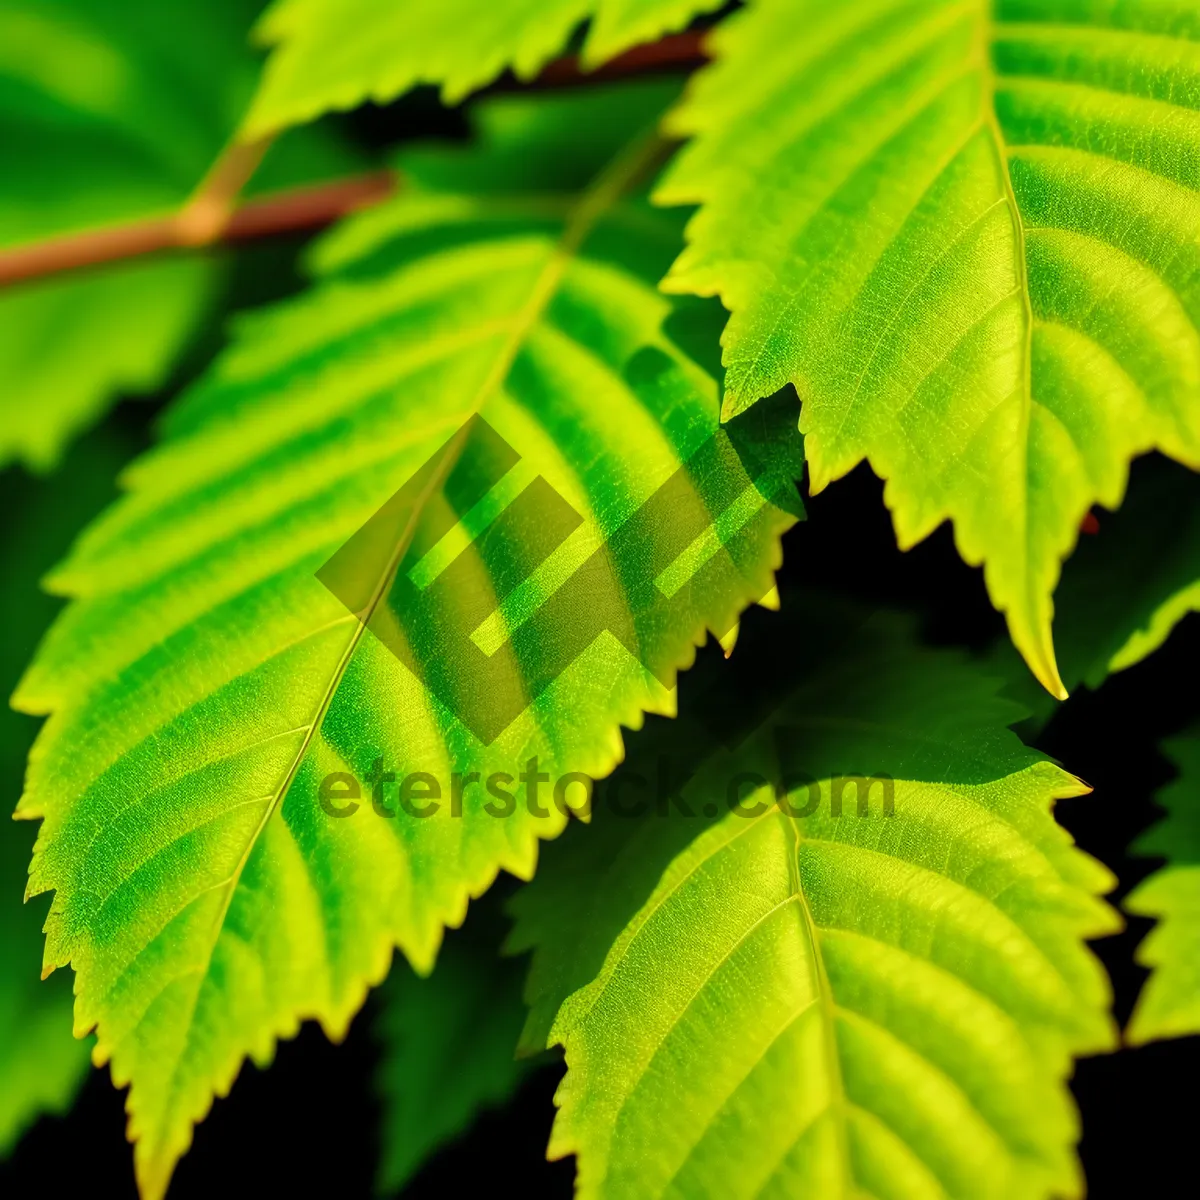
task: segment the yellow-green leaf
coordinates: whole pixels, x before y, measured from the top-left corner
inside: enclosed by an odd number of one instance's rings
[[[1089,508],[1121,504],[1131,457],[1155,449],[1200,469],[1200,9],[1190,0],[864,0],[834,5],[818,0],[756,0],[719,27],[710,44],[719,62],[701,74],[668,128],[692,139],[657,192],[663,203],[701,204],[666,286],[673,291],[720,296],[731,314],[724,336],[728,415],[792,382],[800,394],[812,487],[818,491],[866,459],[882,478],[900,546],[908,548],[950,519],[963,560],[983,567],[988,591],[1033,673],[1053,695],[1065,696],[1052,642],[1053,591]]]
[[[368,100],[385,104],[420,83],[440,85],[445,102],[454,104],[509,69],[521,80],[531,79],[553,56],[563,51],[577,26],[591,19],[581,56],[583,68],[593,68],[634,45],[686,26],[695,15],[721,7],[721,0],[459,0],[438,0],[434,3],[390,0],[276,0],[258,26],[259,39],[273,48],[258,94],[244,125],[243,136],[252,139],[332,110],[352,108]]]
[[[694,776],[669,809],[622,821],[601,805],[593,828],[548,849],[538,878],[517,896],[513,949],[533,948],[526,1043],[565,1045],[567,1068],[549,1155],[576,1155],[581,1200],[708,1196],[992,1200],[1082,1195],[1083,1181],[1073,1151],[1079,1122],[1065,1084],[1073,1056],[1113,1045],[1107,980],[1083,941],[1119,927],[1115,913],[1096,897],[1114,882],[1052,819],[1053,802],[1088,790],[1078,780],[1019,743],[1006,727],[1021,711],[994,695],[995,685],[955,655],[913,649],[911,627],[878,618],[840,643],[832,610],[791,605],[805,630],[820,629],[822,646],[804,655],[800,688],[742,745],[690,763]],[[688,778],[680,761],[670,758],[669,776]]]
[[[655,586],[645,573],[672,543],[667,528],[609,547],[616,587],[598,595],[635,631],[642,657],[602,632],[552,681],[540,676],[539,648],[520,632],[561,583],[669,479],[686,511],[720,516],[736,459],[705,454],[718,428],[717,382],[683,353],[666,329],[677,315],[653,284],[677,244],[677,229],[630,191],[658,154],[650,130],[671,91],[651,84],[626,101],[625,144],[613,158],[609,123],[589,164],[586,134],[614,111],[606,94],[499,104],[491,127],[538,177],[541,158],[559,167],[563,128],[574,131],[576,194],[508,196],[508,224],[470,221],[471,199],[413,190],[353,241],[365,258],[340,257],[345,273],[289,303],[242,320],[233,346],[170,414],[165,441],[126,473],[130,494],[90,527],[51,582],[73,598],[24,679],[15,702],[48,718],[33,753],[19,816],[42,819],[30,892],[54,891],[44,962],[77,971],[76,1030],[97,1029],[96,1057],[129,1092],[129,1130],[143,1196],[157,1200],[214,1097],[227,1093],[246,1055],[261,1063],[308,1017],[339,1038],[398,945],[419,972],[430,971],[442,934],[502,870],[529,877],[539,838],[556,836],[568,817],[519,772],[605,774],[621,756],[620,726],[674,707],[674,671],[690,664],[697,644],[771,589],[780,533],[795,521],[778,472],[747,482],[739,522],[710,527],[711,550],[679,584],[671,622],[645,600]],[[422,679],[439,680],[453,661],[401,599],[448,529],[462,552],[453,564],[466,586],[446,598],[447,613],[494,611],[479,631],[495,640],[506,684],[526,689],[529,705],[487,744]],[[554,488],[582,521],[542,570],[529,571],[523,539],[481,536],[466,484],[487,466],[460,434],[478,414],[522,457],[504,483]],[[390,543],[362,613],[347,610],[314,574],[424,466],[434,464]],[[367,783],[375,764],[401,778],[428,771],[441,789],[441,809],[425,818],[381,793],[377,816]],[[351,819],[336,819],[322,803],[322,780],[340,773],[366,788]],[[480,781],[505,771],[513,803],[501,816]],[[588,614],[559,610],[547,647]],[[474,677],[444,680],[467,700],[482,687]],[[381,641],[417,648],[412,672]]]

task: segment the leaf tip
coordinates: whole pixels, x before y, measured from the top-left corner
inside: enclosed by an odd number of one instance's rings
[[[1059,702],[1069,699],[1069,693],[1061,677],[1052,640],[1048,626],[1042,635],[1027,638],[1020,636],[1020,631],[1013,625],[1010,613],[1010,626],[1014,644],[1025,660],[1031,672],[1047,692]]]
[[[735,418],[751,406],[753,400],[748,398],[743,394],[727,389],[722,401],[720,422],[725,423]]]
[[[740,629],[740,622],[735,622],[729,630],[718,638],[726,660],[732,656],[737,642]]]

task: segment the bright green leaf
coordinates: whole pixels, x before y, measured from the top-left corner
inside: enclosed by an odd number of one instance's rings
[[[386,1050],[376,1078],[384,1101],[379,1189],[387,1193],[398,1192],[434,1152],[465,1131],[480,1111],[502,1104],[513,1095],[533,1064],[528,1058],[516,1059],[516,1048],[524,1017],[521,988],[523,965],[465,949],[456,939],[444,947],[433,975],[423,980],[399,963],[381,989],[382,1016],[376,1028]]]
[[[536,756],[541,772],[607,773],[622,754],[619,726],[674,707],[674,670],[689,665],[707,626],[724,633],[740,609],[770,592],[781,534],[795,519],[763,499],[737,526],[713,525],[728,552],[698,565],[669,625],[643,607],[647,570],[668,543],[656,533],[612,553],[625,610],[655,675],[612,637],[600,636],[547,687],[531,675],[539,648],[517,640],[523,619],[670,477],[681,481],[687,511],[721,512],[713,498],[736,474],[702,455],[717,429],[718,386],[668,335],[685,318],[653,286],[678,244],[677,228],[629,191],[657,155],[651,130],[669,93],[658,85],[637,89],[641,110],[614,160],[606,139],[580,193],[509,197],[507,226],[462,219],[472,200],[411,190],[382,222],[402,236],[358,242],[371,256],[298,300],[243,320],[232,347],[169,415],[166,441],[126,472],[130,494],[89,529],[51,583],[75,598],[45,642],[15,699],[27,711],[50,714],[31,759],[21,816],[43,819],[30,888],[55,891],[44,961],[77,970],[76,1030],[97,1029],[97,1057],[129,1091],[129,1130],[143,1196],[157,1200],[214,1096],[227,1093],[245,1055],[263,1064],[307,1016],[339,1038],[398,945],[420,973],[430,970],[442,934],[503,869],[528,878],[539,838],[557,835],[567,815],[553,806],[534,812],[526,785],[507,820],[485,814],[493,799],[466,774],[517,773]],[[533,703],[487,747],[387,650],[373,631],[417,648],[422,675],[435,680],[449,660],[394,598],[444,528],[463,535],[464,607],[501,600],[499,620],[483,624]],[[527,484],[540,474],[585,519],[544,570],[526,574],[520,539],[472,539],[462,484],[487,465],[462,451],[464,421],[478,413],[523,456],[512,477]],[[435,472],[390,542],[368,600],[371,635],[313,574],[427,462]],[[377,758],[394,773],[433,772],[448,800],[460,772],[460,818],[452,798],[430,819],[407,815],[390,792],[382,820],[366,797],[354,819],[333,819],[318,802],[321,779],[339,771],[366,781]],[[606,92],[500,106],[495,126],[519,140],[534,179],[571,128],[578,148],[615,111]],[[746,486],[795,510],[795,494],[778,491],[782,463]],[[448,679],[467,698],[479,681]]]
[[[1020,743],[1005,726],[1021,714],[958,656],[912,649],[912,629],[878,617],[838,648],[832,611],[792,609],[826,646],[795,666],[803,685],[754,736],[704,762],[680,792],[693,815],[607,821],[547,851],[537,880],[517,896],[513,949],[534,948],[527,1044],[564,1044],[569,1072],[559,1090],[550,1156],[577,1155],[579,1198],[722,1197],[1032,1198],[1081,1195],[1083,1181],[1072,1151],[1079,1125],[1065,1082],[1073,1057],[1112,1045],[1108,981],[1082,941],[1117,928],[1115,913],[1096,897],[1113,883],[1108,871],[1079,851],[1050,815],[1054,800],[1086,792],[1083,784]],[[859,785],[846,783],[841,816],[831,811],[837,779],[874,775],[864,816]],[[785,785],[789,815],[775,803],[775,781],[804,779]],[[740,777],[741,813],[730,809],[730,792]],[[891,776],[894,816],[885,808]]]
[[[576,26],[591,19],[581,56],[583,67],[593,68],[638,43],[652,41],[664,33],[683,28],[696,15],[721,7],[722,0],[492,0],[440,0],[436,3],[405,3],[394,0],[277,0],[257,27],[260,40],[274,48],[260,89],[242,131],[245,138],[256,138],[332,110],[353,108],[366,101],[386,103],[418,84],[440,84],[445,102],[456,103],[509,68],[522,80],[532,79],[551,58],[564,50]]]
[[[1165,748],[1180,776],[1160,793],[1158,799],[1169,815],[1140,838],[1134,847],[1141,853],[1164,856],[1169,863],[1136,888],[1124,902],[1128,912],[1159,919],[1159,923],[1137,950],[1138,961],[1153,971],[1140,996],[1126,1032],[1127,1040],[1138,1045],[1155,1039],[1200,1033],[1200,727],[1167,743]]]
[[[818,0],[758,0],[720,26],[711,43],[719,62],[702,73],[668,128],[693,138],[658,191],[664,203],[702,204],[665,286],[674,291],[720,296],[731,314],[725,335],[726,412],[732,415],[791,381],[799,392],[814,492],[866,460],[884,480],[899,543],[908,548],[951,519],[962,558],[983,567],[991,600],[1006,616],[1014,643],[1051,694],[1065,695],[1052,644],[1052,594],[1083,517],[1094,504],[1120,505],[1132,456],[1155,449],[1200,469],[1200,8],[1191,0],[868,0],[834,5]]]

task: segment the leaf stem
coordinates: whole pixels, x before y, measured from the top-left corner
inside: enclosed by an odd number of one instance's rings
[[[693,31],[666,36],[655,42],[637,46],[589,71],[581,67],[578,55],[568,55],[549,63],[530,85],[552,87],[593,82],[636,74],[683,67],[693,69],[704,64],[708,60],[703,43],[704,31]]]
[[[167,251],[192,249],[220,243],[243,241],[324,226],[358,209],[378,203],[394,193],[399,177],[392,171],[377,171],[320,184],[285,190],[232,207],[226,216],[206,201],[200,210],[195,199],[177,213],[57,237],[0,251],[0,286]]]
[[[252,142],[232,142],[215,162],[190,200],[175,212],[49,238],[0,250],[0,287],[66,272],[168,251],[179,251],[321,228],[361,208],[377,204],[394,193],[400,177],[394,172],[381,170],[324,183],[297,187],[239,204],[237,198],[254,173],[270,145],[269,137]],[[583,71],[577,56],[567,56],[550,63],[533,83],[534,87],[570,86],[656,70],[697,66],[705,60],[700,31],[671,35],[626,52],[596,70]]]
[[[241,193],[261,163],[274,138],[266,137],[250,142],[231,141],[215,161],[193,195],[176,216],[177,235],[181,244],[188,246],[208,246],[221,237],[233,216]]]

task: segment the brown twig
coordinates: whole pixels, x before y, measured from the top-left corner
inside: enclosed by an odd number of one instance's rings
[[[249,142],[232,142],[217,159],[177,217],[177,233],[182,245],[201,246],[212,244],[222,236],[236,209],[239,197],[262,161],[273,139],[268,137]]]
[[[275,195],[248,201],[234,212],[222,234],[225,241],[243,241],[303,230],[319,228],[361,209],[380,203],[395,193],[401,178],[395,171],[380,170],[323,184],[300,187]]]
[[[179,213],[54,238],[0,252],[0,286],[170,250],[190,249],[219,242],[243,241],[295,231],[320,228],[360,208],[377,203],[394,192],[398,177],[391,171],[379,171],[322,184],[299,187],[245,202],[217,222],[211,208],[199,219],[185,206]]]
[[[0,286],[70,270],[138,256],[177,246],[175,216],[171,215],[56,237],[27,245],[13,247],[0,252]]]
[[[303,186],[239,204],[237,199],[269,148],[269,138],[251,143],[232,143],[217,160],[190,200],[175,213],[64,235],[0,250],[0,287],[65,272],[166,251],[193,249],[223,242],[241,241],[321,227],[359,209],[379,202],[394,192],[399,178],[394,172],[378,171],[323,184]],[[700,33],[682,33],[630,50],[594,71],[582,71],[577,56],[568,56],[550,63],[534,81],[534,86],[565,86],[670,68],[693,67],[705,61]]]

